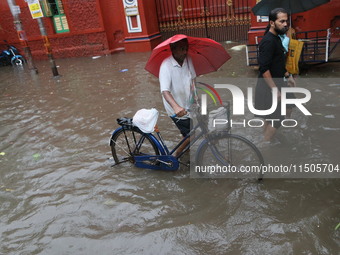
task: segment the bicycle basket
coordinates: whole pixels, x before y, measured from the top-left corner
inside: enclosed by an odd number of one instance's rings
[[[210,132],[213,131],[224,131],[228,129],[229,127],[228,115],[227,110],[225,107],[221,106],[221,107],[212,110],[208,112],[208,116],[209,120],[208,121],[208,129]]]
[[[230,118],[229,103],[226,103],[222,105],[223,106],[219,105],[209,104],[207,107],[207,114],[205,117],[205,124],[209,132],[218,131],[229,131],[230,129]]]

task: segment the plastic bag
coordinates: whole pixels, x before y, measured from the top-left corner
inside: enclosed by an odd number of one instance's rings
[[[223,131],[227,130],[229,126],[227,121],[228,119],[227,111],[226,108],[222,107],[219,107],[218,109],[210,111],[208,117],[209,115],[208,129],[210,132],[213,131]],[[218,120],[217,119],[219,120],[217,124],[215,122],[215,128],[214,125],[214,120]]]
[[[135,114],[133,118],[133,124],[139,128],[139,129],[145,133],[152,133],[157,122],[159,113],[158,112],[155,108],[151,108],[153,109],[144,109],[138,110]]]
[[[286,69],[289,73],[294,74],[299,74],[299,61],[303,46],[304,42],[293,39],[290,39],[289,45],[287,58],[286,63]]]

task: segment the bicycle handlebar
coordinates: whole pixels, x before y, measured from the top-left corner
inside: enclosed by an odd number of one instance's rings
[[[182,117],[188,116],[188,113],[190,113],[190,109],[186,109],[187,114],[183,115]],[[174,115],[169,116],[173,118],[177,117],[177,114],[172,114]]]

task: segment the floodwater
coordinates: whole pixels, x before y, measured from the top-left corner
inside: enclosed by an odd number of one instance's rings
[[[150,53],[119,53],[111,56],[56,60],[61,78],[53,78],[48,61],[35,62],[41,74],[34,76],[25,70],[9,67],[0,67],[0,114],[1,122],[0,137],[0,254],[202,254],[339,254],[340,229],[335,229],[340,221],[340,180],[335,178],[311,179],[266,179],[261,183],[245,179],[195,179],[190,177],[189,170],[184,167],[175,172],[154,171],[136,168],[130,165],[111,167],[109,140],[111,132],[117,127],[116,118],[124,116],[131,117],[138,109],[156,107],[160,113],[158,123],[163,136],[170,148],[180,139],[179,132],[165,114],[159,91],[157,79],[143,69]],[[278,136],[282,142],[266,145],[259,145],[267,163],[328,163],[339,164],[339,63],[330,63],[311,68],[299,77],[324,78],[325,82],[315,82],[309,87],[313,99],[306,105],[313,115],[305,116],[297,111],[298,127],[294,129],[280,129]],[[254,69],[245,65],[245,50],[231,52],[233,58],[216,73],[203,76],[198,79],[211,84],[224,82],[225,77],[251,79],[255,84],[257,74]],[[260,141],[261,129],[235,128],[235,133],[243,134],[256,143]]]

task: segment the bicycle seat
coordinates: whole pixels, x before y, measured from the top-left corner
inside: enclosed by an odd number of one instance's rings
[[[123,118],[118,118],[117,121],[118,125],[125,127],[127,127],[132,128],[133,126],[132,118],[131,118],[121,117]]]

